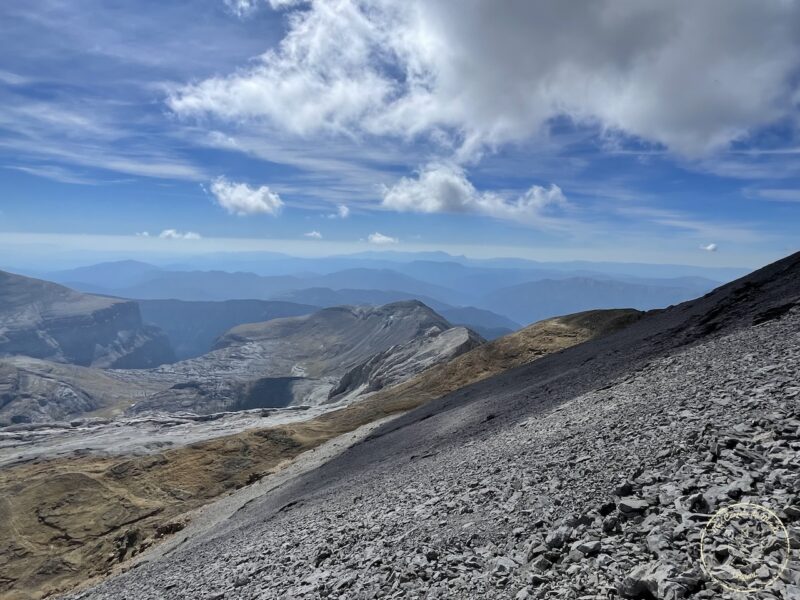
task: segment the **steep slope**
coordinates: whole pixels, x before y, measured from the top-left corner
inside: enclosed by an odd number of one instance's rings
[[[0,356],[22,355],[85,366],[128,368],[149,367],[174,360],[174,356],[165,335],[158,328],[146,326],[142,323],[138,307],[135,303],[118,299],[82,294],[56,284],[0,271]]]
[[[501,598],[620,596],[639,599],[734,598],[699,568],[702,531],[714,512],[738,500],[767,506],[792,529],[789,540],[764,543],[756,577],[770,588],[754,598],[796,599],[800,541],[795,526],[800,513],[797,500],[800,355],[800,254],[796,254],[691,302],[647,315],[623,330],[562,351],[459,390],[399,417],[321,468],[251,502],[207,534],[185,542],[168,555],[74,597],[83,599],[225,597],[285,598],[307,596]],[[736,551],[734,540],[713,554],[718,561]]]
[[[311,315],[246,324],[235,327],[219,338],[214,351],[200,357],[161,367],[154,372],[177,383],[173,387],[134,405],[131,411],[190,411],[200,413],[302,404],[314,405],[326,402],[330,391],[347,372],[375,355],[416,339],[434,338],[451,328],[449,323],[420,302],[408,301],[377,307],[338,307],[321,310]],[[462,344],[458,339],[444,338],[438,349],[443,358],[452,356]],[[418,372],[410,368],[409,375]]]
[[[534,281],[500,289],[487,294],[479,301],[478,305],[507,316],[521,323],[529,323],[561,314],[578,312],[586,310],[627,306],[642,310],[666,307],[698,296],[709,290],[691,286],[668,286],[584,277],[571,277],[564,279],[549,279]]]
[[[440,364],[446,364],[455,358],[484,344],[485,340],[473,332],[462,327],[445,330],[437,336],[420,336],[405,343],[393,346],[351,369],[340,380],[337,386],[328,393],[331,401],[342,402],[399,384]]]
[[[474,383],[531,362],[544,356],[626,327],[638,320],[644,313],[630,309],[612,309],[586,312],[545,320],[476,348],[450,361],[434,366],[416,377],[382,392],[371,399],[374,404],[392,406],[399,401],[409,408],[437,398]]]
[[[231,300],[216,302],[169,300],[138,300],[143,320],[160,328],[167,334],[178,360],[200,356],[212,350],[217,338],[231,328],[241,324],[309,314],[320,308],[315,306],[278,301],[250,300]]]
[[[157,531],[169,531],[171,523],[184,523],[186,518],[179,515],[230,489],[237,488],[275,471],[280,465],[302,453],[311,460],[323,453],[320,446],[328,440],[335,447],[341,447],[340,436],[417,406],[425,399],[407,394],[386,394],[396,388],[386,388],[363,400],[307,421],[258,430],[169,450],[159,447],[152,455],[140,457],[98,457],[87,453],[61,460],[14,461],[0,472],[0,488],[11,498],[21,498],[5,505],[4,521],[0,521],[6,554],[12,558],[2,567],[6,582],[0,582],[0,593],[15,599],[39,598],[46,590],[85,582],[88,575],[101,574],[123,560],[129,559],[162,535]],[[84,544],[76,548],[48,526],[31,517],[56,504],[62,506],[60,523],[75,532],[99,515],[105,515],[106,533],[92,531],[81,533]],[[528,347],[540,344],[542,352],[558,350],[582,339],[569,327],[560,327],[541,337],[530,335]],[[137,513],[129,523],[130,513],[117,508],[135,500],[135,506],[143,505],[158,511],[151,514]],[[70,486],[80,484],[91,490],[78,498],[70,495]],[[461,335],[460,329],[448,329],[442,335]],[[263,484],[272,487],[279,484],[266,477]],[[606,329],[598,323],[593,329],[597,334]],[[60,482],[58,486],[48,486],[54,477]],[[554,339],[558,334],[565,334],[562,343]],[[15,553],[14,548],[27,548],[25,553]]]

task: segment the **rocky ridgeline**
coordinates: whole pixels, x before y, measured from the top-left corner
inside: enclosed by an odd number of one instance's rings
[[[309,503],[289,503],[275,515],[260,514],[257,507],[248,507],[225,529],[156,563],[146,565],[72,598],[194,599],[377,598],[545,598],[575,600],[619,598],[674,600],[685,598],[739,598],[716,584],[701,568],[700,543],[704,528],[715,511],[737,502],[754,503],[774,510],[789,530],[791,561],[773,584],[747,598],[790,600],[800,596],[800,312],[796,309],[780,319],[744,329],[654,361],[605,388],[581,396],[527,421],[495,426],[470,442],[439,447],[435,453],[412,456],[398,467],[362,474]],[[781,548],[767,544],[764,565],[774,567]],[[767,568],[755,574],[768,579]]]

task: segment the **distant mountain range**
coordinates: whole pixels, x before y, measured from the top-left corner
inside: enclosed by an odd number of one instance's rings
[[[248,271],[192,270],[193,262],[164,268],[135,261],[102,264],[49,274],[51,278],[82,291],[143,300],[168,299],[193,301],[256,300],[278,300],[313,306],[358,305],[378,305],[398,300],[419,299],[455,323],[470,325],[487,337],[492,338],[542,318],[597,308],[629,307],[639,309],[658,308],[703,295],[719,284],[708,275],[730,278],[743,270],[612,263],[540,263],[515,259],[481,261],[439,254],[421,255],[390,254],[304,259],[272,254],[238,256],[236,265],[252,269]],[[475,307],[495,314],[491,316],[474,312],[447,315],[449,309]],[[206,261],[213,266],[227,264],[224,257]]]

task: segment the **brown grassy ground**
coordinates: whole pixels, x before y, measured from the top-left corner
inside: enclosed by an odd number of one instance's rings
[[[0,470],[0,598],[7,600],[32,600],[67,589],[110,571],[114,567],[180,527],[182,515],[225,493],[275,471],[301,453],[372,421],[411,409],[464,386],[624,326],[640,317],[638,311],[593,311],[540,322],[475,349],[446,364],[433,367],[408,382],[376,393],[363,401],[305,422],[240,433],[143,457],[129,458],[84,457],[49,461],[40,460]]]

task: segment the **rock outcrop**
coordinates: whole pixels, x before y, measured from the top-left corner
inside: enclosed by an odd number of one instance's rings
[[[479,335],[463,327],[456,327],[440,332],[436,328],[433,335],[423,335],[379,353],[347,372],[329,393],[329,401],[344,402],[403,382],[436,365],[445,363],[485,343]]]
[[[167,338],[160,329],[142,324],[138,304],[128,301],[79,293],[57,284],[0,271],[0,357],[22,355],[63,363],[106,368],[146,368],[173,361],[174,357]]]
[[[26,357],[0,358],[0,427],[17,424],[65,421],[95,415],[106,417],[121,413],[132,403],[169,386],[167,382],[152,381],[146,378],[131,378],[112,370],[104,370],[52,362]]]

